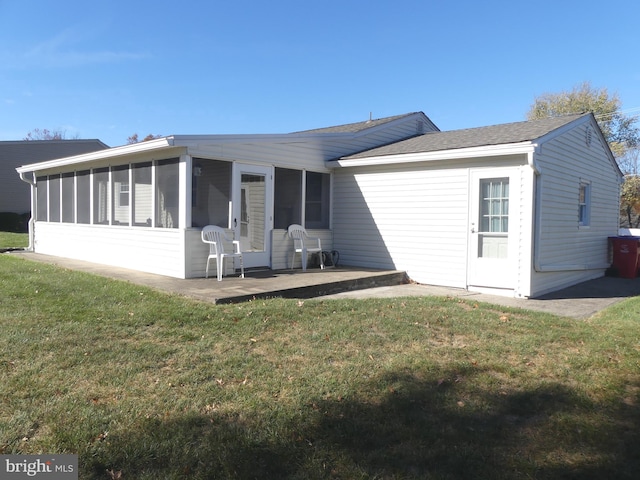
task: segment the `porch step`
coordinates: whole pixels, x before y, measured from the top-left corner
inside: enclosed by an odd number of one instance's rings
[[[377,271],[351,278],[343,279],[327,276],[327,281],[318,281],[311,284],[299,286],[291,285],[280,285],[279,288],[266,289],[262,291],[250,293],[230,292],[226,295],[217,296],[214,303],[221,304],[238,303],[260,298],[289,298],[306,299],[320,297],[348,291],[352,291],[387,286],[401,285],[409,282],[405,271]]]

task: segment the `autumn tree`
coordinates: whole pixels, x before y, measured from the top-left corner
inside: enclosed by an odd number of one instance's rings
[[[624,227],[637,228],[640,224],[640,185],[638,157],[640,150],[640,131],[636,124],[638,117],[626,115],[621,111],[621,101],[617,94],[610,95],[606,88],[598,89],[592,87],[589,82],[584,82],[567,92],[551,93],[546,93],[536,98],[527,115],[529,120],[572,114],[589,112],[593,113],[600,128],[625,177],[621,190],[620,207],[620,225]]]
[[[593,113],[612,151],[617,158],[623,157],[629,149],[637,147],[640,143],[640,131],[636,124],[638,117],[623,114],[621,110],[621,101],[617,93],[610,94],[606,88],[593,88],[589,82],[584,82],[571,90],[557,93],[546,93],[536,97],[526,117],[531,120],[564,115],[590,112]]]
[[[139,140],[139,137],[137,133],[134,133],[134,134],[128,137],[127,140],[127,144],[133,144],[147,141],[159,138],[162,138],[162,135],[157,135],[149,134],[146,136],[141,140]]]
[[[25,141],[50,140],[61,140],[66,139],[66,131],[58,130],[54,130],[42,129],[36,128],[28,133],[23,139]],[[76,139],[79,137],[77,135],[72,139]]]
[[[625,176],[625,180],[621,187],[620,218],[620,226],[630,228],[640,228],[640,177],[636,175]]]

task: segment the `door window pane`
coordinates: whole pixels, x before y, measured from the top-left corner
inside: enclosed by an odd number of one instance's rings
[[[508,233],[509,197],[509,181],[507,177],[500,179],[486,179],[481,181],[480,217],[479,222],[481,232]]]
[[[266,180],[264,175],[256,174],[241,174],[240,237],[241,251],[254,252],[260,252],[265,251],[265,212],[266,190]]]

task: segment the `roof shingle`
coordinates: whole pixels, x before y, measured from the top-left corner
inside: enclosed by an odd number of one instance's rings
[[[408,116],[413,115],[418,112],[414,112],[405,114],[382,118],[369,120],[361,122],[315,129],[301,131],[293,133],[313,133],[311,134],[320,133],[357,133],[363,130],[387,123]]]
[[[343,160],[358,159],[381,156],[428,152],[495,145],[516,143],[535,140],[581,117],[589,114],[579,114],[557,117],[474,128],[449,131],[430,132],[391,144],[343,157]]]

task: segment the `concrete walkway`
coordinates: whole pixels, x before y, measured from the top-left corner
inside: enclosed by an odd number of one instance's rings
[[[255,298],[281,297],[326,300],[345,298],[374,298],[420,296],[447,296],[505,306],[545,312],[580,319],[588,318],[600,311],[627,298],[640,295],[640,278],[632,279],[604,277],[586,282],[534,299],[520,299],[476,293],[461,289],[407,283],[403,272],[344,267],[308,271],[294,270],[249,272],[244,280],[230,275],[219,282],[214,278],[184,280],[87,262],[21,251],[8,253],[25,259],[53,264],[65,268],[87,272],[143,285],[167,292],[187,296],[214,303],[227,303],[250,300]]]
[[[436,295],[457,297],[465,300],[483,302],[499,305],[543,312],[580,319],[586,319],[606,308],[628,298],[640,295],[640,278],[632,279],[602,277],[597,279],[589,281],[533,299],[521,299],[476,293],[461,289],[416,284],[382,287],[360,291],[346,292],[323,297],[327,299],[352,298],[414,296]]]

